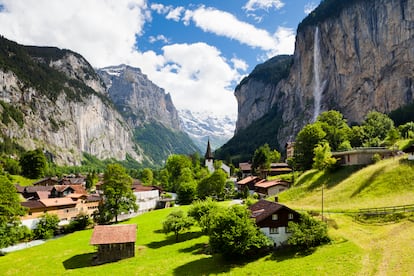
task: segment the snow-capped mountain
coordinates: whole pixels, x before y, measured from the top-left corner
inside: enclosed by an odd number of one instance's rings
[[[182,128],[190,137],[203,154],[206,150],[208,138],[209,139],[213,150],[217,149],[227,142],[234,134],[236,119],[229,116],[222,116],[222,117],[205,112],[197,112],[186,110],[178,110],[182,125]]]

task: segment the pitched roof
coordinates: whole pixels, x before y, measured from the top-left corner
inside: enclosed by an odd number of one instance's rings
[[[239,168],[243,171],[251,171],[251,163],[239,163]]]
[[[244,185],[256,180],[259,180],[260,178],[256,176],[248,176],[243,179],[237,182],[237,184]]]
[[[21,206],[26,207],[30,209],[43,208],[46,206],[39,201],[37,200],[28,200],[30,201],[20,202]]]
[[[257,223],[265,219],[279,210],[285,208],[292,211],[293,212],[297,212],[281,204],[261,199],[257,202],[249,207],[249,209],[252,213],[251,217],[256,219],[256,223]]]
[[[36,193],[39,199],[45,199],[49,198],[50,192],[48,191],[37,191]]]
[[[51,191],[53,188],[53,186],[26,186],[25,188],[25,192],[28,193],[35,193],[39,191]]]
[[[259,182],[255,184],[255,187],[265,188],[269,188],[274,186],[281,185],[288,187],[290,185],[287,182],[279,179],[275,179],[275,180],[268,181],[264,180]]]
[[[39,201],[47,207],[63,206],[70,205],[76,205],[76,201],[75,203],[71,198],[63,197],[65,198],[56,198],[40,199]]]
[[[212,159],[214,158],[212,153],[209,138],[208,140],[207,147],[205,155],[205,159]]]
[[[136,241],[136,224],[127,224],[125,225],[99,225],[95,226],[92,235],[90,242],[91,245],[109,244],[120,243],[127,243]]]

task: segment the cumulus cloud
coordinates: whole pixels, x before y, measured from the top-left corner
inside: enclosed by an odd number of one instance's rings
[[[99,67],[126,61],[126,57],[134,51],[133,47],[136,40],[136,35],[141,34],[144,23],[150,18],[146,12],[146,5],[144,0],[120,0],[116,1],[88,0],[62,0],[58,1],[38,0],[5,0],[1,2],[5,6],[5,11],[0,13],[0,32],[6,37],[24,44],[45,45],[56,46],[62,48],[68,48],[79,52],[83,55],[95,66]]]
[[[212,8],[202,6],[194,10],[187,10],[184,15],[183,20],[186,25],[188,25],[192,22],[203,31],[213,33],[217,35],[226,37],[230,39],[236,40],[253,48],[259,48],[270,53],[268,55],[293,53],[293,47],[294,43],[292,43],[291,38],[294,34],[293,30],[280,27],[275,34],[271,34],[266,30],[258,28],[251,24],[238,20],[233,14]],[[282,41],[286,36],[289,40],[287,41]],[[286,45],[290,43],[292,44],[289,48]]]
[[[158,41],[160,41],[167,44],[170,43],[170,40],[166,37],[163,35],[159,35],[155,36],[149,36],[149,41],[150,43],[154,43]]]
[[[318,4],[314,2],[311,2],[307,3],[304,7],[304,13],[306,14],[310,14],[318,5]]]
[[[262,9],[264,10],[268,10],[272,8],[277,9],[281,9],[285,4],[280,0],[249,0],[245,5],[243,8],[248,11],[253,11]]]

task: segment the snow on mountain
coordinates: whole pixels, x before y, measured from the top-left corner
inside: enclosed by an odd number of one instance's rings
[[[233,137],[235,128],[236,118],[232,118],[229,116],[222,116],[222,117],[204,112],[196,112],[188,110],[178,110],[182,125],[182,128],[190,137],[201,151],[204,153],[206,149],[208,139],[210,139],[212,149],[214,150],[220,147]]]

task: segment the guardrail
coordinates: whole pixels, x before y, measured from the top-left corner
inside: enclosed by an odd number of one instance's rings
[[[410,205],[394,206],[387,207],[383,207],[369,208],[359,209],[358,214],[359,215],[368,215],[366,216],[374,215],[372,216],[379,215],[385,215],[397,213],[414,212],[414,204]]]

